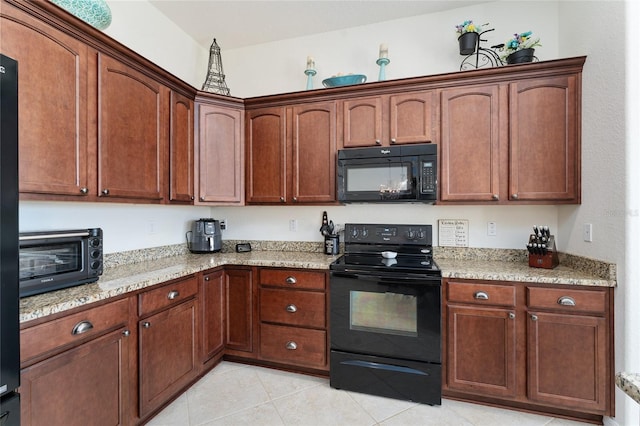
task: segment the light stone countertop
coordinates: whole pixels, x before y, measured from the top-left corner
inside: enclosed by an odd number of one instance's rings
[[[247,253],[225,252],[206,254],[179,253],[175,255],[153,259],[138,259],[137,263],[126,264],[118,264],[117,259],[106,266],[104,273],[97,282],[24,298],[20,301],[20,319],[21,323],[121,295],[202,271],[226,265],[301,268],[305,269],[328,270],[330,265],[339,256],[329,256],[319,252],[264,250],[257,250]],[[527,263],[509,258],[505,260],[479,260],[472,258],[452,258],[443,252],[441,259],[436,251],[435,259],[445,278],[515,281],[522,282],[612,287],[616,285],[616,280],[607,279],[562,264],[551,270],[529,267]]]
[[[635,373],[637,374],[621,372],[617,374],[615,381],[617,386],[633,399],[640,404],[640,374]]]

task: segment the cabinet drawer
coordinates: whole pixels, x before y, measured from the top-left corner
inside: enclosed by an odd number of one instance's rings
[[[187,279],[178,281],[140,294],[138,299],[139,305],[139,315],[141,316],[179,303],[195,295],[198,289],[198,283],[196,277],[192,277]]]
[[[315,330],[284,326],[280,326],[267,324],[261,324],[261,340],[260,344],[261,356],[264,359],[288,364],[320,368],[326,368],[327,362],[326,332],[321,330]]]
[[[325,302],[325,294],[318,292],[272,289],[261,288],[260,293],[260,321],[274,322],[293,325],[321,328],[325,328],[326,307]]]
[[[264,285],[285,287],[290,288],[314,289],[325,290],[325,273],[321,272],[304,271],[284,269],[260,269],[260,284]]]
[[[581,312],[604,313],[606,309],[606,291],[594,291],[573,289],[569,288],[565,289],[553,288],[527,287],[527,303],[529,308],[540,309],[548,309],[557,310],[565,312]]]
[[[108,331],[119,327],[128,322],[128,299],[121,300],[93,308],[64,317],[29,328],[23,329],[20,334],[21,348],[21,362],[24,363],[48,352],[84,341],[89,337],[100,335]]]
[[[470,303],[486,305],[505,306],[515,306],[516,298],[516,290],[515,286],[508,286],[479,283],[470,283],[448,282],[448,302]]]

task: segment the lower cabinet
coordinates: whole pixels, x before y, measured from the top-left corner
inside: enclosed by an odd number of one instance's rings
[[[444,279],[443,286],[446,307],[443,320],[445,345],[445,382],[443,392],[446,396],[590,419],[613,414],[612,298],[611,289],[602,287],[552,286],[518,283]]]
[[[259,274],[260,359],[272,362],[324,371],[328,371],[327,312],[326,273],[322,272],[272,268],[261,268]]]
[[[83,426],[88,424],[105,425],[130,425],[131,409],[130,402],[131,376],[129,372],[129,356],[132,345],[132,333],[128,326],[128,299],[114,302],[21,330],[21,356],[23,367],[21,374],[21,425],[26,426],[48,425]]]
[[[254,308],[253,273],[252,268],[231,267],[233,268],[225,268],[224,276],[225,294],[225,350],[232,353],[237,352],[241,357],[250,356],[253,351],[254,327]]]
[[[200,297],[202,328],[202,346],[201,355],[203,364],[214,364],[217,360],[217,354],[221,356],[225,343],[225,273],[223,268],[217,269],[219,270],[204,273],[201,277]]]

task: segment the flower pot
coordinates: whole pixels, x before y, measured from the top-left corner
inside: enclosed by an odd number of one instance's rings
[[[467,32],[458,37],[460,55],[467,55],[471,54],[475,52],[478,41],[479,35],[477,32]]]
[[[535,49],[531,48],[526,48],[528,49],[523,49],[512,53],[506,58],[507,64],[516,64],[523,63],[532,62],[534,58],[534,53]]]

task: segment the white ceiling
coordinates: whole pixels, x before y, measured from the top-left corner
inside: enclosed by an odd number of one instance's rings
[[[297,0],[293,1],[265,0],[148,0],[153,5],[200,44],[208,49],[214,37],[222,48],[229,49],[315,34],[413,16],[433,13],[488,2],[479,0],[351,0],[340,1],[328,0]]]

